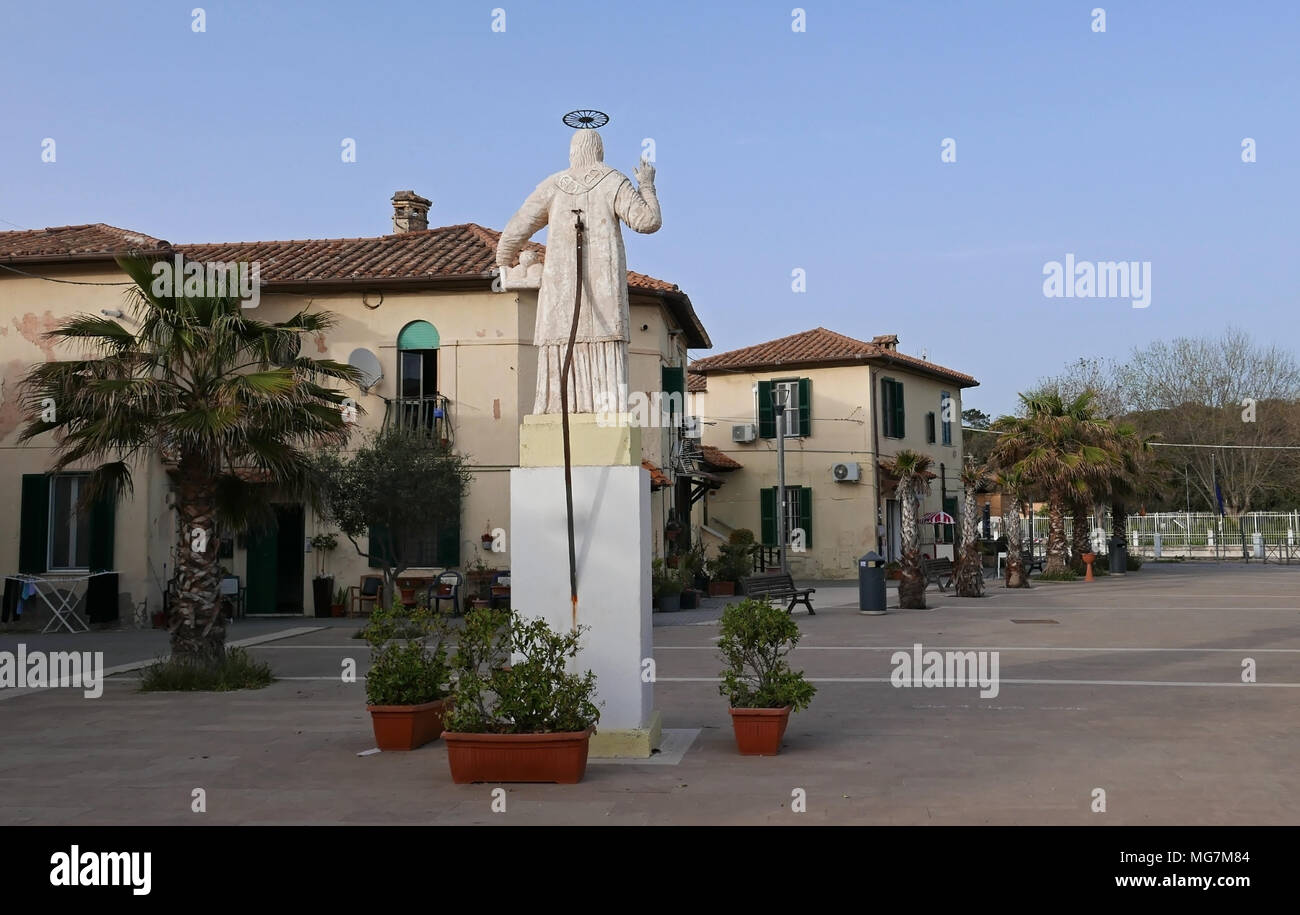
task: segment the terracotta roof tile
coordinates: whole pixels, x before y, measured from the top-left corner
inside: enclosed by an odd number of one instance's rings
[[[775,369],[789,367],[846,364],[867,361],[895,364],[950,381],[965,387],[978,385],[977,381],[969,375],[893,350],[874,342],[868,343],[819,327],[808,331],[701,359],[690,364],[688,372],[704,374],[744,370]]]
[[[687,391],[690,393],[702,393],[707,392],[707,376],[694,372],[687,372]]]
[[[374,237],[356,238],[188,244],[171,246],[166,241],[101,224],[0,233],[0,260],[61,256],[105,257],[133,250],[148,251],[176,250],[190,258],[207,261],[259,261],[261,282],[271,285],[318,284],[457,278],[486,280],[494,274],[498,232],[476,224],[466,224]],[[707,349],[712,344],[687,295],[675,284],[628,270],[628,290],[662,296],[677,321],[686,329],[689,346]],[[544,257],[546,247],[532,241],[526,246]]]
[[[640,465],[649,472],[652,489],[658,489],[668,487],[672,485],[670,479],[654,464],[647,460],[643,460]]]
[[[49,257],[88,256],[108,256],[129,250],[154,251],[168,247],[168,242],[153,237],[101,223],[71,226],[50,227],[41,229],[0,232],[0,260]]]
[[[730,470],[743,469],[743,465],[714,446],[703,444],[699,446],[702,459],[713,469],[720,470]]]

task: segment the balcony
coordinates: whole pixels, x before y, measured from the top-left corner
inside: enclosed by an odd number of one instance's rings
[[[444,395],[434,395],[415,398],[397,398],[387,403],[385,413],[385,425],[415,431],[421,431],[433,437],[443,445],[450,446],[453,439],[451,419],[450,402]]]

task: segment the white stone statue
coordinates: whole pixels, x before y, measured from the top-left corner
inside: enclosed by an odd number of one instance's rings
[[[628,177],[603,163],[603,143],[595,129],[576,129],[570,145],[570,168],[544,179],[505,226],[496,251],[496,263],[507,283],[520,269],[507,272],[526,241],[543,227],[549,226],[547,249],[540,280],[534,342],[539,349],[534,414],[561,413],[560,376],[571,327],[577,279],[575,210],[581,210],[584,233],[582,301],[569,381],[569,413],[627,412],[627,353],[630,323],[625,254],[619,220],[638,233],[651,234],[661,227],[661,214],[654,183],[654,165],[642,159],[635,171],[637,188]]]

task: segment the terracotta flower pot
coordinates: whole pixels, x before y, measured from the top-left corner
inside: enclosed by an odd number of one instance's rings
[[[779,753],[781,742],[787,726],[792,707],[788,706],[781,708],[730,708],[738,751],[742,755],[772,756]]]
[[[447,747],[449,766],[454,783],[461,784],[480,782],[547,782],[571,784],[581,781],[586,769],[590,737],[595,728],[589,728],[583,731],[529,734],[500,734],[444,732],[442,736]]]
[[[346,608],[344,604],[335,604],[331,606],[331,616],[337,618],[344,617]]]
[[[450,699],[441,699],[433,702],[406,706],[369,706],[377,747],[382,751],[412,750],[437,739],[443,731],[443,713],[449,710]]]
[[[735,583],[731,581],[710,581],[708,584],[708,593],[710,597],[723,596],[729,596],[734,595]]]

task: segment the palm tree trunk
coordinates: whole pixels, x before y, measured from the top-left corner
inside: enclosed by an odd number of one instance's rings
[[[1082,575],[1085,571],[1082,555],[1092,551],[1090,536],[1090,526],[1089,522],[1090,506],[1081,501],[1076,501],[1073,506],[1071,523],[1072,533],[1071,537],[1072,543],[1070,562],[1070,568]]]
[[[926,609],[925,596],[926,583],[921,571],[918,537],[917,505],[914,490],[913,478],[909,476],[899,480],[896,488],[900,502],[902,552],[901,561],[901,575],[899,591],[899,605],[901,609]]]
[[[1004,494],[1007,506],[1004,512],[1004,527],[1007,539],[1007,555],[1005,575],[1005,587],[1010,588],[1018,588],[1029,587],[1026,577],[1022,557],[1022,537],[1019,504],[1014,494]]]
[[[1049,493],[1048,506],[1048,515],[1049,525],[1047,541],[1047,556],[1043,574],[1059,574],[1067,570],[1067,546],[1064,517],[1065,497],[1061,492]]]
[[[964,494],[962,512],[962,549],[957,561],[956,578],[956,591],[958,596],[976,598],[982,596],[984,579],[981,554],[978,548],[975,490],[969,486],[964,488]]]
[[[1111,521],[1112,539],[1121,541],[1126,544],[1127,542],[1127,510],[1125,505],[1121,502],[1116,501],[1111,504]]]
[[[177,507],[180,518],[177,557],[177,596],[169,622],[172,656],[175,660],[214,665],[225,657],[225,622],[218,602],[219,580],[218,541],[214,518],[214,482],[205,462],[199,455],[187,454],[180,461]]]

